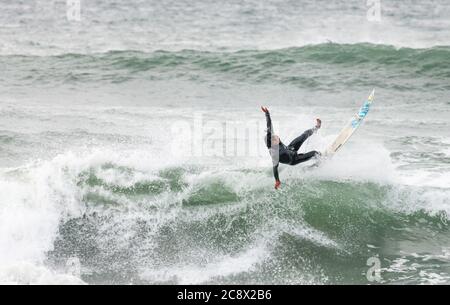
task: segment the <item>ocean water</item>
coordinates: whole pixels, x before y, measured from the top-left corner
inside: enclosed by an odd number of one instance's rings
[[[368,17],[371,6],[362,0],[315,1],[311,0],[279,1],[185,1],[103,0],[81,1],[80,20],[68,19],[66,1],[1,1],[0,21],[0,283],[33,284],[232,284],[450,284],[450,5],[448,1],[381,0],[379,20]],[[313,124],[316,117],[322,118],[323,128],[306,142],[302,150],[324,150],[375,87],[375,102],[362,126],[336,156],[315,169],[304,163],[295,167],[281,166],[282,190],[274,191],[270,157],[264,147],[265,120],[258,106],[268,105],[281,140],[288,142]]]

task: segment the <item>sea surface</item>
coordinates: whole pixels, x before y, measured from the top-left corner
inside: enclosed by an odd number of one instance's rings
[[[374,7],[363,0],[314,1],[310,0],[266,1],[168,0],[82,0],[79,19],[65,1],[0,1],[0,284],[450,284],[450,1],[382,0]],[[311,162],[292,167],[281,165],[282,190],[274,191],[270,158],[264,146],[265,118],[259,107],[263,104],[270,109],[277,133],[285,144],[314,124],[314,118],[322,118],[322,129],[304,144],[301,151],[326,149],[375,87],[375,102],[361,127],[344,147],[332,158],[311,169]],[[379,15],[370,15],[379,3]]]

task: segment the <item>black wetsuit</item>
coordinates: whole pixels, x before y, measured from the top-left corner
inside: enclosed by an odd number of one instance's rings
[[[273,134],[273,128],[269,112],[266,112],[267,131],[266,140],[266,145],[272,158],[273,166],[273,173],[276,180],[279,181],[278,167],[280,163],[292,165],[296,165],[309,160],[320,153],[316,151],[312,151],[302,154],[298,154],[297,152],[306,139],[313,134],[317,130],[314,128],[307,130],[302,134],[296,138],[287,146],[282,143],[281,139],[279,144],[273,147],[271,139]]]

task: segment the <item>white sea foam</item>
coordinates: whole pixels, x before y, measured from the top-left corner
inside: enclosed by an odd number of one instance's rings
[[[69,273],[61,273],[51,270],[46,267],[33,264],[25,261],[26,262],[18,262],[4,266],[0,266],[0,286],[5,284],[10,285],[58,285],[80,285],[87,284],[79,278]]]
[[[432,269],[432,265],[427,262],[430,260],[439,260],[445,262],[449,262],[449,252],[447,248],[443,248],[442,254],[427,254],[423,255],[415,253],[409,253],[393,260],[388,267],[382,268],[382,276],[393,276],[390,274],[395,274],[395,277],[389,281],[397,282],[417,280],[417,276],[419,284],[430,285],[448,284],[450,280],[450,276],[444,272],[439,272]]]
[[[268,255],[267,249],[263,246],[251,245],[253,246],[241,253],[232,256],[228,255],[215,258],[203,265],[183,264],[155,270],[150,269],[144,270],[141,274],[142,278],[153,282],[154,281],[174,281],[178,284],[201,284],[218,277],[224,277],[250,271],[265,259]]]

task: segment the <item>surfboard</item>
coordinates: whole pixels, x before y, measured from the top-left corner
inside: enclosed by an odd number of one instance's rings
[[[374,99],[375,89],[372,92],[359,110],[354,117],[350,120],[348,124],[346,124],[332,144],[323,152],[323,156],[330,157],[338,151],[350,138],[354,133],[360,126],[364,119],[367,115],[370,109],[372,103]]]

